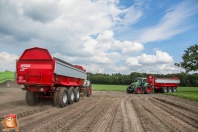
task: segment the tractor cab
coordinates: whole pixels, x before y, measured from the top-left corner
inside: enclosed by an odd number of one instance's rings
[[[132,83],[133,85],[140,86],[145,84],[146,82],[147,84],[146,79],[147,78],[138,77],[136,78],[132,81]]]

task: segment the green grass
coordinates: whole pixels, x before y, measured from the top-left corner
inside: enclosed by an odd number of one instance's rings
[[[176,90],[178,91],[174,93],[166,93],[167,95],[171,95],[180,97],[185,98],[189,100],[198,102],[198,87],[180,87]]]
[[[126,87],[129,85],[106,85],[92,84],[92,89],[96,91],[120,91],[125,92],[126,91]]]
[[[168,95],[178,96],[179,97],[186,98],[186,99],[198,102],[198,87],[180,87],[176,90],[178,91],[174,93],[165,93]],[[117,91],[126,92],[126,87],[129,85],[106,85],[92,84],[92,86],[93,90],[98,91]]]

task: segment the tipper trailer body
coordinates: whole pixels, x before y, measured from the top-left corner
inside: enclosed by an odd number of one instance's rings
[[[18,84],[23,85],[23,90],[27,90],[26,95],[26,100],[27,104],[32,105],[37,104],[40,98],[50,98],[54,100],[54,105],[58,106],[63,107],[67,105],[67,103],[71,104],[75,101],[79,101],[80,97],[80,92],[85,94],[89,97],[91,95],[92,89],[90,81],[86,80],[87,78],[86,70],[81,66],[77,65],[73,65],[67,62],[52,56],[47,49],[37,47],[33,47],[35,48],[26,49],[23,53],[19,59],[16,64],[16,70],[17,74],[16,81]]]
[[[176,92],[177,90],[178,85],[179,87],[180,82],[179,78],[175,76],[174,76],[171,78],[157,78],[151,75],[149,76],[147,76],[147,81],[152,87],[153,88],[155,93],[162,92],[164,93],[169,92]]]

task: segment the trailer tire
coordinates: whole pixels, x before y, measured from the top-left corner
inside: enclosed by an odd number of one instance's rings
[[[75,96],[74,101],[77,102],[80,100],[80,89],[81,88],[77,87],[75,88],[74,89],[74,94]]]
[[[53,102],[54,106],[59,106],[59,91],[56,91],[54,94]]]
[[[144,93],[147,94],[149,94],[151,91],[151,86],[150,85],[146,85]]]
[[[86,93],[87,97],[90,97],[92,93],[92,85],[91,84],[87,87],[86,88]]]
[[[38,104],[39,100],[40,99],[36,97],[37,93],[33,92],[32,92],[29,90],[27,90],[26,93],[26,103],[29,105],[34,105]]]
[[[131,93],[133,93],[133,91],[129,90],[131,87],[132,86],[128,86],[126,89],[126,92],[130,94]]]
[[[69,104],[73,104],[75,98],[75,94],[73,86],[72,88],[71,86],[68,90],[68,102]]]
[[[159,93],[159,90],[154,88],[154,93]]]
[[[139,94],[142,93],[142,88],[140,87],[136,87],[134,91],[135,91],[135,94]]]
[[[168,89],[168,92],[172,92],[172,88],[170,86]]]
[[[60,88],[60,90],[58,94],[58,101],[59,107],[65,107],[67,105],[68,101],[68,90],[65,88]]]
[[[162,91],[163,93],[167,93],[167,87],[162,87]]]
[[[177,88],[175,87],[173,87],[172,90],[172,92],[177,92]]]

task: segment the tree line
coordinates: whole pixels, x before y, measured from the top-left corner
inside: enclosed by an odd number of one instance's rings
[[[191,74],[185,75],[187,74],[183,72],[175,74],[165,74],[167,75],[161,74],[151,74],[143,73],[133,72],[128,75],[123,74],[119,73],[111,74],[112,75],[99,73],[92,74],[94,73],[88,73],[88,77],[92,84],[99,84],[116,85],[128,85],[132,83],[132,79],[133,80],[137,77],[144,77],[144,78],[148,76],[149,75],[153,75],[158,78],[170,78],[174,76],[177,76],[180,80],[180,86],[193,87],[198,87],[198,73]]]

